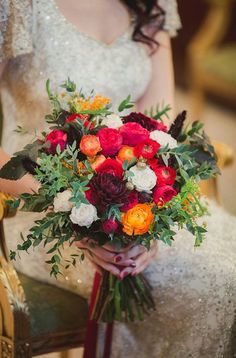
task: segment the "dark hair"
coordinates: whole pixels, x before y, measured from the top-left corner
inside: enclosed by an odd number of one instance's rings
[[[134,16],[135,20],[135,25],[133,35],[133,40],[136,41],[142,42],[150,46],[153,52],[157,47],[159,43],[155,39],[156,33],[163,27],[165,18],[165,13],[162,8],[158,4],[158,0],[121,0],[129,9]]]

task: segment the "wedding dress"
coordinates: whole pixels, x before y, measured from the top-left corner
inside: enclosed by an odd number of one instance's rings
[[[1,83],[1,97],[4,117],[3,138],[3,146],[6,151],[13,153],[29,141],[29,135],[20,135],[14,132],[15,127],[20,126],[32,133],[35,128],[41,131],[44,127],[44,117],[50,110],[45,90],[45,80],[50,77],[54,89],[69,76],[86,92],[92,89],[102,94],[110,96],[115,104],[119,103],[126,95],[131,94],[133,99],[137,100],[143,95],[152,75],[151,62],[143,45],[131,40],[132,27],[109,45],[95,39],[81,32],[64,17],[53,0],[33,0],[33,7],[30,0],[2,0],[0,4],[0,61],[9,59]],[[236,220],[212,202],[209,208],[212,216],[204,218],[208,223],[208,238],[198,250],[193,248],[194,241],[190,234],[182,231],[178,233],[176,240],[171,248],[160,243],[157,258],[145,272],[153,287],[157,310],[142,323],[124,324],[116,323],[112,348],[112,358],[135,357],[144,358],[148,357],[169,358],[201,357],[205,358],[236,357],[236,327],[235,323],[236,305]],[[16,265],[19,270],[38,279],[50,282],[88,297],[91,289],[93,270],[89,263],[80,265],[75,269],[63,270],[63,276],[59,276],[57,281],[49,276],[49,267],[45,263],[46,253],[42,248],[29,254],[22,254]],[[38,214],[33,215],[18,213],[16,217],[5,221],[5,229],[9,247],[14,249],[20,238],[19,232],[26,232]],[[176,0],[161,0],[160,4],[166,12],[164,29],[174,36],[180,25]],[[64,255],[69,255],[74,248],[65,248]]]

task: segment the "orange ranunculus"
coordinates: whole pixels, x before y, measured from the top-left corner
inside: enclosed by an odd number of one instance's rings
[[[123,231],[129,236],[134,235],[141,235],[149,231],[151,225],[154,219],[154,214],[152,213],[152,209],[153,205],[148,204],[144,203],[145,204],[138,204],[131,209],[126,212],[122,216]]]
[[[117,156],[118,159],[123,162],[124,161],[126,160],[131,161],[134,157],[135,156],[134,153],[134,147],[128,146],[129,145],[124,145],[120,150]]]
[[[91,166],[94,171],[98,168],[97,167],[101,165],[106,159],[107,158],[103,155],[99,155],[93,159],[92,157],[89,161]]]
[[[101,147],[100,142],[98,137],[93,135],[84,135],[81,140],[80,145],[80,149],[82,153],[90,157],[92,157],[96,155],[101,149]]]

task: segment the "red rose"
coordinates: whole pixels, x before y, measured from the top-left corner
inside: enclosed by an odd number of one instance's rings
[[[157,152],[160,148],[160,144],[153,140],[148,138],[144,141],[140,143],[135,147],[134,151],[134,155],[139,158],[140,157],[142,157],[146,159],[150,159],[154,157]]]
[[[158,186],[169,185],[173,185],[175,181],[176,177],[176,172],[173,168],[165,166],[160,166],[155,169],[155,173],[157,177],[157,182]]]
[[[153,196],[154,200],[154,202],[159,206],[163,206],[163,204],[169,201],[175,196],[177,195],[177,192],[172,186],[168,185],[163,185],[165,186],[157,187],[154,190]]]
[[[97,134],[99,138],[102,149],[102,154],[106,156],[113,155],[117,154],[122,145],[123,140],[121,135],[117,129],[109,128],[101,128]]]
[[[139,203],[138,197],[138,193],[135,191],[131,191],[129,194],[129,196],[126,203],[121,207],[120,208],[120,209],[122,212],[126,212],[131,209],[136,205]]]
[[[102,230],[107,234],[109,234],[115,232],[118,228],[119,224],[118,226],[117,220],[116,222],[114,219],[108,219],[104,221],[101,226]]]
[[[123,174],[124,170],[123,172],[122,164],[118,161],[117,160],[108,158],[101,164],[96,168],[97,173],[107,173],[111,174],[120,178],[122,178]]]
[[[75,122],[77,118],[83,121],[84,126],[87,127],[89,126],[90,129],[93,129],[94,127],[94,126],[90,121],[89,123],[90,116],[85,114],[73,114],[66,118],[65,124],[66,123]]]
[[[61,130],[53,130],[46,136],[45,141],[50,143],[50,148],[49,146],[48,151],[50,154],[54,154],[56,153],[56,149],[58,145],[60,146],[60,150],[63,151],[65,148],[67,141],[67,134]]]
[[[123,138],[123,144],[131,146],[135,146],[141,142],[147,140],[149,137],[149,131],[141,126],[141,125],[135,122],[129,122],[125,124],[120,128],[120,132]]]

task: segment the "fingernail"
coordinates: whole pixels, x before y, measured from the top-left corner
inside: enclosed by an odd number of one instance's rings
[[[121,274],[121,278],[123,279],[130,274],[127,272],[123,272],[123,274]]]
[[[134,262],[130,264],[130,268],[131,267],[135,268],[136,267],[136,263]]]
[[[117,263],[121,261],[122,260],[122,256],[118,256],[114,258],[115,263]]]

